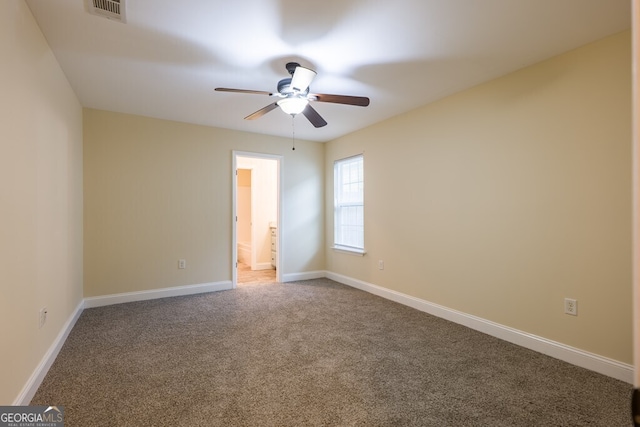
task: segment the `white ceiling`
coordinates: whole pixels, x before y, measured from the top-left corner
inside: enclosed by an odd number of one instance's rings
[[[252,132],[291,137],[292,119],[278,109],[253,122],[242,118],[274,101],[261,95],[214,92],[216,86],[276,92],[277,81],[288,76],[284,66],[292,59],[318,72],[311,86],[311,92],[365,96],[372,100],[369,108],[316,102],[313,106],[330,124],[316,130],[301,114],[295,118],[295,137],[324,142],[473,86],[631,27],[630,0],[192,0],[126,0],[126,24],[87,14],[87,0],[26,0],[83,107],[87,107]]]

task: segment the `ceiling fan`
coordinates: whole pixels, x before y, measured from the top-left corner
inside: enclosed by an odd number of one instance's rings
[[[294,116],[301,113],[317,128],[327,125],[327,123],[309,103],[313,101],[343,104],[365,107],[369,105],[370,100],[366,97],[310,93],[309,86],[316,75],[315,71],[304,67],[294,62],[290,62],[285,65],[291,77],[283,79],[278,82],[276,93],[264,91],[224,88],[215,88],[216,91],[266,95],[281,98],[244,118],[247,120],[254,120],[279,107],[286,113]]]

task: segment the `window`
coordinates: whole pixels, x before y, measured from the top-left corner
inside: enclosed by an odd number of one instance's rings
[[[364,190],[363,156],[359,155],[334,162],[334,248],[364,254]]]

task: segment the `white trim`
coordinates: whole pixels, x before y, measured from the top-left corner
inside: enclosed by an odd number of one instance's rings
[[[84,300],[82,300],[75,309],[67,321],[64,325],[56,338],[45,354],[16,399],[15,399],[12,406],[25,406],[29,405],[31,401],[61,349],[76,322],[82,313],[84,306]]]
[[[274,268],[270,261],[266,263],[256,263],[255,270],[255,271],[268,270],[273,270]]]
[[[232,281],[222,281],[220,282],[208,283],[173,287],[150,290],[124,293],[84,298],[85,308],[92,308],[117,304],[154,299],[205,293],[232,289]]]
[[[640,112],[640,0],[633,0],[632,5],[632,89],[633,94],[632,113],[633,139],[632,143],[633,201],[633,271],[633,303],[634,361],[635,365],[634,386],[640,389],[640,266],[637,259],[640,254],[640,122],[637,117]]]
[[[337,245],[335,245],[330,247],[333,251],[359,256],[363,256],[366,254],[366,250],[364,248],[360,249],[361,248],[355,248],[347,246]]]
[[[232,205],[231,230],[232,228],[231,255],[232,289],[237,289],[237,272],[238,266],[237,235],[237,183],[238,179],[237,157],[236,151],[232,151]]]
[[[327,273],[324,271],[309,271],[311,272],[294,273],[282,274],[282,282],[289,282],[314,279],[323,278],[327,277]]]
[[[362,290],[384,298],[468,327],[495,337],[567,362],[628,383],[633,383],[633,366],[541,337],[512,328],[475,316],[455,310],[392,290],[369,283],[331,272],[327,272],[326,277],[337,282]]]

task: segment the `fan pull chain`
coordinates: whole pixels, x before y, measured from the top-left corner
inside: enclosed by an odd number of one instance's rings
[[[292,150],[295,150],[295,115],[293,114],[291,115],[292,119]]]

